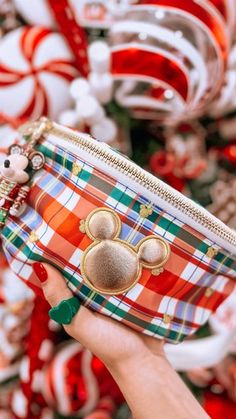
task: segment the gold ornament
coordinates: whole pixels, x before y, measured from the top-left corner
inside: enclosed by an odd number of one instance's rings
[[[153,210],[150,204],[146,205],[147,204],[141,204],[140,206],[140,210],[139,212],[140,216],[144,218],[148,218],[148,216],[152,215],[153,211]]]
[[[208,298],[212,296],[214,292],[214,289],[210,288],[207,288],[205,292],[205,296]]]
[[[152,270],[152,275],[157,276],[158,276],[162,273],[164,272],[164,268],[162,267],[155,269]]]
[[[213,247],[209,247],[206,254],[207,257],[212,258],[216,256],[218,252],[218,250]]]
[[[165,324],[169,324],[172,320],[173,318],[174,317],[168,314],[164,314],[163,319],[163,321]]]
[[[80,232],[84,234],[86,232],[85,225],[85,220],[81,220],[80,223],[80,227],[79,228]]]
[[[72,171],[73,175],[78,176],[78,175],[81,171],[82,169],[80,165],[76,162],[74,162],[72,167]]]

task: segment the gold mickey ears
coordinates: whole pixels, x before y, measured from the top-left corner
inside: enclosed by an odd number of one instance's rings
[[[117,214],[113,210],[105,208],[99,208],[90,213],[86,220],[81,223],[81,231],[87,234],[94,242],[85,250],[81,264],[81,269],[82,275],[85,281],[94,291],[105,294],[116,295],[127,291],[133,287],[138,281],[141,275],[143,267],[152,269],[153,274],[159,274],[162,270],[170,255],[170,248],[168,243],[162,238],[155,236],[149,236],[141,240],[136,247],[118,238],[121,231],[121,221]]]
[[[148,237],[141,240],[138,246],[138,251],[140,263],[145,267],[153,269],[156,269],[164,265],[167,261],[170,253],[170,249],[169,245],[166,241],[161,238],[151,236]]]
[[[93,240],[104,240],[109,239],[111,240],[116,238],[119,236],[121,229],[121,222],[119,218],[116,213],[112,210],[103,208],[105,209],[99,209],[92,212],[86,219],[85,224],[86,234]]]

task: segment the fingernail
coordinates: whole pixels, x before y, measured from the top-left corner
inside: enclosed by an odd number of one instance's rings
[[[35,273],[40,281],[40,282],[44,283],[48,278],[48,274],[42,263],[37,262],[33,264],[33,269]]]

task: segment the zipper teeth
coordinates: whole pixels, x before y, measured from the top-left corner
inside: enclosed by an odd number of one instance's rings
[[[236,246],[236,235],[233,230],[226,226],[215,218],[202,211],[190,201],[186,201],[184,197],[175,196],[173,191],[167,189],[164,184],[159,182],[158,179],[152,179],[150,175],[138,167],[135,167],[133,163],[118,156],[114,156],[109,150],[104,150],[97,144],[89,139],[83,138],[75,133],[66,131],[53,125],[49,132],[57,137],[59,137],[66,141],[78,146],[93,155],[94,155],[112,167],[127,175],[146,188],[151,192],[156,194],[177,209],[181,211],[198,223],[200,224],[231,244]]]

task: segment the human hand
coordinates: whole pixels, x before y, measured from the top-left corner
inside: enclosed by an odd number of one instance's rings
[[[124,363],[142,361],[151,354],[164,358],[163,342],[136,332],[131,329],[112,319],[92,311],[81,305],[80,309],[69,325],[64,325],[66,332],[97,356],[108,366],[113,368],[121,362]],[[71,298],[73,295],[67,286],[65,280],[58,270],[49,265],[37,264],[37,262],[34,266],[35,273],[41,281],[43,290],[45,297],[51,306],[55,307],[63,300]]]
[[[133,415],[137,419],[173,419],[205,419],[209,418],[165,358],[162,341],[140,334],[112,319],[89,310],[85,306],[81,306],[69,325],[64,325],[66,332],[86,347],[104,362],[116,381],[124,395]],[[72,298],[72,293],[66,285],[64,278],[59,272],[49,265],[44,265],[36,263],[34,267],[35,272],[42,284],[42,288],[46,299],[53,308],[63,300]]]

